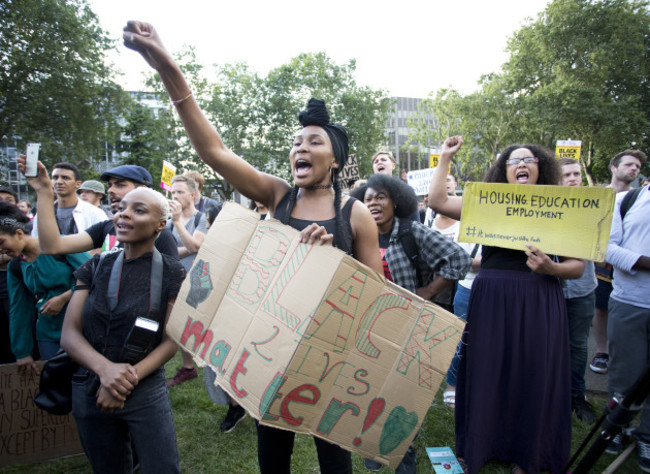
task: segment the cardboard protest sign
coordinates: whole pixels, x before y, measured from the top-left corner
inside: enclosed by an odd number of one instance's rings
[[[452,314],[387,281],[384,277],[331,246],[315,246],[299,243],[297,231],[274,220],[260,221],[257,214],[233,203],[226,203],[209,232],[181,289],[167,327],[170,336],[194,355],[197,362],[209,364],[219,372],[218,381],[227,392],[262,423],[293,431],[312,434],[368,457],[397,466],[422,422],[454,354],[464,323]]]
[[[160,187],[166,191],[171,192],[171,182],[176,174],[176,167],[167,161],[163,161],[163,165],[161,177],[161,182]]]
[[[573,158],[579,161],[581,149],[581,140],[558,140],[556,143],[556,148],[555,152],[557,158],[568,157]]]
[[[343,182],[347,183],[351,181],[355,181],[359,180],[359,173],[357,160],[355,154],[351,154],[353,155],[349,155],[343,168],[339,173],[339,177]]]
[[[603,261],[606,254],[615,199],[613,189],[563,186],[541,186],[492,183],[468,183],[464,189],[461,226],[458,239],[462,241],[527,251],[525,244],[531,244],[548,254],[580,258],[596,261]]]
[[[0,467],[14,464],[38,462],[83,452],[77,432],[74,419],[71,414],[64,416],[51,415],[34,405],[33,400],[38,388],[39,378],[31,373],[19,375],[16,364],[0,365]],[[39,368],[45,364],[40,362]]]

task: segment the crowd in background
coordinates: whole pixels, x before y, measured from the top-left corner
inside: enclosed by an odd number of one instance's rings
[[[622,395],[650,361],[650,278],[649,185],[631,190],[647,157],[640,150],[625,150],[612,158],[610,168],[617,197],[606,263],[551,255],[530,244],[522,251],[458,242],[462,207],[457,180],[447,170],[463,143],[462,137],[449,137],[443,145],[428,193],[420,203],[391,153],[382,150],[372,157],[373,174],[345,193],[339,175],[348,157],[347,131],[331,120],[324,102],[313,98],[299,115],[300,130],[293,139],[289,158],[294,184],[256,170],[226,147],[200,110],[182,74],[149,24],[129,23],[124,40],[157,69],[196,150],[203,161],[232,184],[264,218],[272,217],[300,231],[301,242],[337,247],[405,289],[435,303],[468,322],[447,374],[443,402],[456,412],[456,452],[469,473],[477,472],[491,459],[511,462],[514,473],[562,470],[569,458],[572,412],[580,421],[593,424],[596,413],[586,398],[585,369],[608,375],[611,395]],[[163,331],[168,315],[221,204],[203,195],[204,177],[195,171],[175,176],[171,184],[171,201],[152,189],[151,173],[138,165],[122,165],[104,172],[98,180],[83,181],[76,166],[61,161],[48,170],[39,162],[37,177],[27,179],[36,194],[36,206],[18,199],[12,188],[0,188],[0,356],[3,363],[16,362],[20,370],[39,371],[35,361],[52,357],[62,347],[81,365],[73,380],[73,412],[85,451],[95,472],[120,472],[132,469],[136,456],[144,473],[180,471],[168,389],[199,376],[190,353],[182,352],[182,367],[167,380],[162,367],[178,349]],[[527,185],[582,186],[581,163],[571,159],[557,159],[551,151],[536,145],[516,144],[506,147],[485,174],[485,182]],[[258,424],[258,457],[261,472],[289,472],[294,433]],[[229,408],[220,430],[229,433],[247,412],[214,383],[219,374],[206,367],[204,377],[210,399]],[[321,472],[351,472],[351,453],[336,445],[315,437]],[[650,411],[644,409],[635,432],[640,469],[650,473]],[[412,444],[396,472],[415,472],[417,462]],[[615,438],[607,452],[621,452],[631,429]],[[586,345],[592,327],[598,351],[589,362]],[[379,459],[365,459],[368,470],[379,470]],[[24,171],[25,157],[21,155],[18,167]]]

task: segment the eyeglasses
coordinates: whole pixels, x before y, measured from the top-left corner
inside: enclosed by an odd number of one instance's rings
[[[532,156],[528,157],[518,158],[511,158],[507,160],[506,159],[506,164],[510,166],[511,165],[519,165],[522,161],[527,164],[534,163],[536,163],[540,160],[536,157]]]

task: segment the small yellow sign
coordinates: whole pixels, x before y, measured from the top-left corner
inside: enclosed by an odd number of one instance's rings
[[[440,153],[431,153],[430,156],[430,168],[433,168],[437,167],[439,161],[440,155]]]
[[[176,174],[176,167],[167,161],[163,161],[163,165],[161,177],[161,181],[160,185],[163,190],[170,192],[171,190],[171,181]]]
[[[615,194],[612,188],[519,185],[498,183],[468,183],[464,189],[461,225],[459,240],[463,241],[519,250],[527,250],[525,244],[531,244],[548,254],[580,258],[596,261],[603,261],[606,254],[615,199]]]
[[[558,140],[556,144],[556,148],[555,152],[557,158],[569,157],[578,160],[580,159],[581,149],[581,141],[577,140]]]

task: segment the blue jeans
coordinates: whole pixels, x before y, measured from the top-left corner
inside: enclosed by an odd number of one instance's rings
[[[59,343],[50,341],[37,341],[40,355],[42,360],[48,360],[52,358],[60,349]]]
[[[586,388],[584,376],[588,358],[588,342],[590,326],[595,312],[595,292],[582,297],[566,299],[570,346],[571,382],[571,391],[572,397],[584,396]]]
[[[126,402],[124,408],[110,413],[103,413],[96,405],[96,397],[92,391],[94,380],[89,371],[82,368],[73,376],[72,391],[73,413],[81,441],[94,473],[132,473],[133,455],[131,451],[131,440],[135,446],[142,473],[180,473],[175,430],[170,403],[163,369],[159,369],[148,377],[140,381]]]
[[[467,312],[470,294],[470,290],[459,284],[456,291],[453,302],[454,310],[454,314],[458,317],[466,321],[467,319]],[[460,350],[462,342],[462,338],[459,343],[455,354],[448,369],[446,379],[449,386],[455,387],[457,380],[457,373],[460,356]]]

